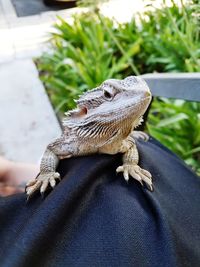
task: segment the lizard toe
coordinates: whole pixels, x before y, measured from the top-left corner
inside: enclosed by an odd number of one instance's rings
[[[122,172],[124,171],[124,167],[123,166],[119,166],[116,170],[117,173]]]
[[[56,184],[56,180],[59,179],[60,181],[60,174],[57,172],[49,172],[45,173],[40,173],[36,179],[29,182],[26,186],[26,193],[28,197],[28,198],[34,194],[38,189],[43,196],[44,193],[47,189],[49,185],[53,188],[54,188]]]
[[[54,178],[60,180],[61,180],[60,176],[61,175],[57,172],[54,173]]]
[[[29,197],[33,195],[40,187],[42,183],[41,181],[37,180],[35,180],[35,183],[30,186],[27,186],[26,189],[26,193],[28,197],[29,195]]]
[[[119,166],[116,171],[117,172],[123,172],[124,179],[127,181],[129,180],[129,176],[130,176],[139,182],[143,187],[143,183],[144,181],[147,186],[147,188],[151,191],[153,191],[152,176],[149,172],[143,169],[137,165],[135,164],[124,164],[123,166]]]
[[[40,192],[42,196],[46,190],[48,186],[48,180],[45,180],[42,184],[40,188]]]

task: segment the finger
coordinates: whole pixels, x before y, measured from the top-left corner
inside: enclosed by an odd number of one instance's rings
[[[20,191],[15,188],[16,187],[5,185],[7,186],[0,186],[0,195],[3,196],[7,196],[20,192]]]

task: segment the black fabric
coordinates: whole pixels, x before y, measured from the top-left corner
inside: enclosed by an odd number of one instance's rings
[[[25,194],[19,194],[8,197],[0,198],[0,266],[7,267],[29,267],[34,266],[41,267],[84,266],[88,267],[103,266],[113,267],[120,266],[150,266],[154,267],[193,266],[200,266],[200,179],[178,158],[156,141],[151,140],[146,143],[142,141],[138,142],[141,166],[151,172],[154,178],[154,193],[149,192],[146,188],[142,188],[138,182],[131,178],[127,185],[121,174],[116,175],[115,170],[121,163],[121,155],[96,155],[65,160],[61,161],[58,169],[63,177],[62,181],[56,186],[54,190],[43,199],[38,194],[26,205]]]

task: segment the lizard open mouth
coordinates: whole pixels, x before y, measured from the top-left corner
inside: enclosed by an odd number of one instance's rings
[[[87,115],[88,111],[88,108],[83,104],[78,104],[77,107],[78,108],[77,112],[79,116]]]
[[[65,113],[65,115],[66,115],[73,118],[77,118],[82,116],[87,115],[88,111],[87,107],[86,106],[78,105],[76,109],[70,110],[70,111]]]
[[[79,106],[80,112],[79,110],[79,115],[87,115],[88,111],[87,107],[83,106]]]

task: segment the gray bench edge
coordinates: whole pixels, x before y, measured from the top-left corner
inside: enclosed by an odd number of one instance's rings
[[[157,96],[169,98],[181,99],[191,101],[195,101],[200,102],[200,73],[153,73],[151,74],[146,74],[140,76],[147,82],[147,83],[150,88],[151,91],[153,96]]]

